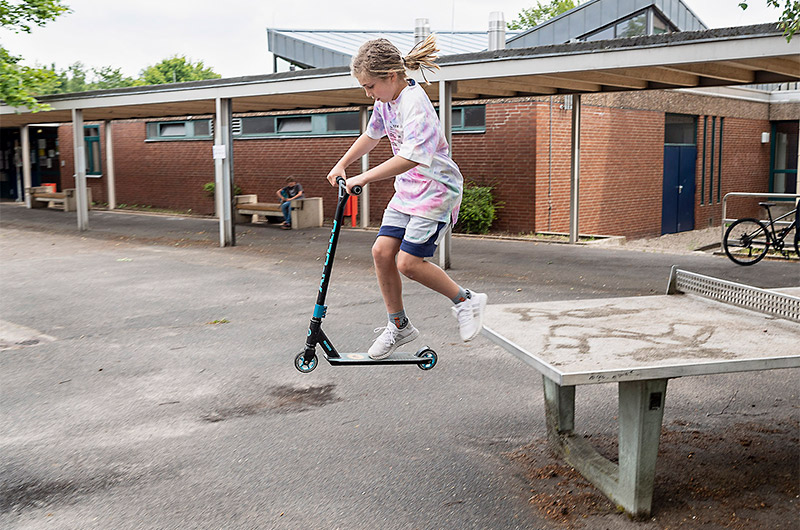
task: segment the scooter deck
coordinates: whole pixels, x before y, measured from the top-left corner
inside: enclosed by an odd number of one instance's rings
[[[332,365],[347,365],[351,366],[356,365],[393,364],[393,365],[404,364],[426,364],[431,362],[430,357],[420,357],[412,353],[395,352],[387,358],[381,359],[371,359],[367,353],[343,353],[338,357],[330,357],[324,353],[323,354],[328,362]]]

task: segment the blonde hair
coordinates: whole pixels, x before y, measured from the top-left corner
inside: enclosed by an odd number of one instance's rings
[[[364,75],[381,79],[388,77],[393,73],[406,78],[406,71],[421,70],[424,80],[429,84],[425,75],[425,70],[431,71],[440,67],[434,63],[438,57],[434,54],[440,50],[436,48],[435,35],[431,34],[412,48],[408,55],[403,57],[397,47],[385,38],[381,38],[365,42],[359,49],[357,53],[353,58],[351,64],[351,74],[356,77]]]

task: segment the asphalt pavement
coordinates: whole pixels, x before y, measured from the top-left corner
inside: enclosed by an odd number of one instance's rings
[[[404,283],[407,312],[422,334],[415,344],[436,349],[440,363],[429,372],[413,367],[333,367],[322,361],[314,372],[303,375],[293,368],[293,357],[302,350],[315,299],[330,228],[283,231],[272,225],[238,225],[236,248],[219,248],[218,223],[211,219],[92,211],[87,232],[78,232],[74,214],[1,203],[0,208],[0,261],[3,279],[0,300],[0,528],[161,529],[263,528],[310,529],[558,528],[558,524],[531,504],[533,481],[514,454],[521,448],[546,441],[541,379],[537,373],[482,337],[462,344],[447,299],[411,282]],[[764,288],[800,286],[798,263],[768,262],[741,268],[725,258],[704,253],[651,253],[598,247],[454,237],[451,275],[461,286],[488,293],[490,303],[518,302],[664,294],[671,266]],[[797,370],[685,378],[671,382],[664,423],[686,422],[709,429],[730,421],[729,417],[707,414],[739,402],[762,425],[797,420]],[[369,256],[374,231],[349,229],[342,232],[329,293],[324,330],[340,352],[364,351],[386,318]],[[601,384],[584,393],[578,416],[583,429],[603,435],[614,435],[615,387]],[[634,523],[614,513],[589,515],[586,528],[658,528],[657,523]]]

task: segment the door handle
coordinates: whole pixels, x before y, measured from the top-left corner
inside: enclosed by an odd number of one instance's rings
[[[678,185],[680,186],[677,186],[678,190],[678,193],[682,193],[683,186],[682,185]]]

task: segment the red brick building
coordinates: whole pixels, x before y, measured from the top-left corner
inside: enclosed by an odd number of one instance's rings
[[[722,196],[730,191],[770,191],[770,161],[773,142],[762,142],[762,135],[778,123],[794,124],[794,137],[788,141],[796,148],[800,103],[777,104],[686,92],[655,91],[584,96],[582,115],[581,189],[580,214],[581,233],[642,237],[662,234],[666,116],[681,115],[694,123],[696,152],[693,228],[720,225]],[[493,230],[517,233],[568,231],[569,217],[571,111],[565,107],[565,96],[464,102],[468,105],[485,106],[485,127],[481,130],[453,134],[453,155],[467,182],[493,186],[496,199],[501,205]],[[214,181],[214,163],[210,156],[212,139],[152,140],[147,135],[147,120],[113,121],[117,203],[213,214],[214,200],[202,189],[205,183]],[[308,196],[334,197],[324,176],[354,140],[356,133],[342,136],[243,138],[234,141],[234,180],[244,193],[257,194],[261,200],[271,201],[287,175],[294,175],[304,186]],[[370,220],[377,221],[393,190],[391,181],[372,184]],[[88,179],[94,201],[100,204],[108,201],[104,178]],[[62,173],[59,187],[71,179],[72,151],[60,151]],[[387,141],[369,155],[372,166],[392,156]],[[72,145],[72,126],[58,127],[59,144]],[[325,216],[333,217],[334,200],[325,201]],[[100,139],[105,137],[104,124],[98,123]],[[360,168],[354,163],[348,174],[357,174]]]
[[[580,233],[642,237],[720,225],[723,196],[729,192],[797,192],[800,55],[781,37],[756,59],[745,54],[742,62],[718,60],[721,50],[742,44],[749,53],[759,38],[779,38],[774,25],[708,30],[681,0],[591,0],[528,31],[507,36],[506,49],[486,51],[442,50],[442,71],[473,62],[478,75],[457,78],[454,91],[452,151],[467,183],[491,186],[500,208],[492,230],[515,233],[568,232],[570,227],[571,94],[581,94]],[[290,111],[234,114],[232,172],[235,186],[270,202],[289,174],[302,183],[308,196],[324,196],[324,215],[333,217],[334,194],[324,177],[359,134],[358,107],[332,108],[328,99],[304,106],[296,101],[310,101],[308,91],[285,94],[292,103],[270,100],[270,83],[301,83],[314,77],[315,68],[343,66],[365,37],[364,33],[268,30],[270,51],[306,71],[267,75],[259,79],[219,80],[176,88],[167,109],[183,97],[199,114],[176,116],[157,110],[129,109],[129,116],[157,116],[151,119],[126,120],[124,112],[108,107],[103,121],[86,121],[84,128],[88,182],[95,204],[110,203],[106,152],[109,137],[113,146],[115,203],[213,214],[215,205],[204,186],[218,178],[212,153],[214,120],[213,103],[204,105],[190,94],[195,88],[221,99],[224,91],[253,82],[267,92],[238,98],[249,110],[297,107]],[[66,95],[51,101],[64,104],[60,126],[30,126],[31,184],[56,183],[59,189],[74,187],[73,132],[68,109],[82,101],[97,111],[93,98],[138,97],[145,108],[155,86],[85,95]],[[19,129],[3,129],[0,162],[0,196],[19,198]],[[535,66],[525,75],[501,71],[495,79],[486,79],[482,70],[521,57],[532,62],[552,60],[544,74]],[[391,180],[370,184],[369,220],[376,224],[393,191]],[[643,53],[642,58],[619,69],[598,67],[593,61],[606,52]],[[335,105],[368,105],[361,89],[337,86]],[[690,42],[718,47],[705,63],[691,64]],[[442,37],[443,49],[458,38],[474,37],[473,49],[486,50],[485,34]],[[401,49],[409,49],[417,32],[389,32]],[[389,142],[383,142],[368,158],[373,166],[390,157]],[[736,216],[759,214],[753,200],[728,214]],[[673,53],[669,61],[653,67],[652,56],[659,48]],[[566,61],[584,61],[572,71],[561,69]],[[747,83],[766,83],[753,88],[728,88]],[[333,72],[349,79],[346,67]],[[354,163],[348,174],[356,175],[361,167]],[[341,48],[330,54],[333,41]]]

